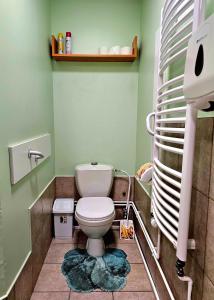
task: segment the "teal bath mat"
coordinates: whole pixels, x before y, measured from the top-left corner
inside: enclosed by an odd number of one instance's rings
[[[61,268],[63,273],[66,278],[68,286],[74,291],[79,292],[91,292],[96,289],[100,289],[104,291],[109,291],[109,292],[121,290],[126,284],[126,277],[130,270],[130,265],[126,258],[127,256],[124,251],[119,249],[109,248],[102,257],[93,257],[89,255],[85,249],[76,249],[68,251],[65,255],[63,263]]]

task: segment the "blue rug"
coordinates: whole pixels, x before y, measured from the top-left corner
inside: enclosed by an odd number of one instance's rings
[[[127,279],[126,278],[127,274],[131,271],[130,265],[126,258],[127,256],[124,251],[119,249],[109,248],[102,257],[93,257],[89,255],[85,249],[76,249],[68,251],[65,255],[63,263],[61,268],[63,273],[66,278],[67,283],[69,287],[74,291],[79,292],[91,292],[97,289],[110,292],[114,291],[118,291],[122,289],[126,284]]]

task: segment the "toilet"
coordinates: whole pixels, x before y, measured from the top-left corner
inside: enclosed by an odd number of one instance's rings
[[[75,178],[78,191],[81,197],[78,201],[76,206],[75,217],[81,229],[88,237],[86,248],[89,255],[95,256],[95,257],[104,255],[105,247],[103,237],[109,230],[115,217],[115,213],[114,204],[111,198],[108,197],[111,190],[113,179],[113,166],[95,163],[90,164],[77,165],[75,169]]]

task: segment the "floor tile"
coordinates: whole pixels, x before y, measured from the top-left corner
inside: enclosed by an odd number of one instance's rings
[[[78,293],[71,291],[70,294],[65,278],[61,272],[61,263],[66,252],[77,247],[85,248],[87,237],[79,230],[75,230],[74,239],[68,241],[68,240],[53,239],[40,274],[33,294],[31,300],[69,300],[90,300],[94,299],[99,300],[119,300],[120,296],[124,300],[155,300],[154,295],[146,272],[138,249],[135,241],[129,241],[119,240],[119,231],[113,230],[111,233],[108,245],[110,247],[114,247],[122,249],[127,253],[128,259],[131,264],[131,271],[127,278],[127,284],[123,290],[119,292],[115,292],[114,294],[105,292],[98,290],[92,293]]]
[[[119,244],[117,245],[113,244],[109,247],[117,248],[122,250],[127,254],[127,258],[130,264],[131,263],[142,263],[142,259],[140,253],[136,244]]]
[[[69,294],[71,293],[67,292],[46,292],[48,293],[44,292],[34,292],[32,295],[30,300],[69,300]]]
[[[45,259],[45,263],[62,263],[64,258],[65,253],[78,247],[77,246],[76,244],[62,244],[52,243],[48,251],[47,255]]]
[[[203,296],[202,300],[210,300],[214,299],[214,286],[207,276],[205,274],[204,279],[203,295]]]
[[[128,291],[132,292],[137,291],[143,292],[144,291],[152,291],[152,289],[146,272],[145,268],[143,264],[131,264],[131,272],[128,274],[127,279],[127,283],[123,290],[124,291]]]
[[[113,300],[113,296],[112,293],[102,292],[83,293],[79,293],[71,292],[70,295],[70,300],[95,300],[93,299],[100,300]]]
[[[69,291],[65,278],[61,272],[61,264],[44,264],[41,271],[34,290],[36,292],[42,292],[65,291]]]
[[[113,295],[113,299],[116,300],[148,300],[155,300],[155,296],[154,296],[153,292],[114,292]]]

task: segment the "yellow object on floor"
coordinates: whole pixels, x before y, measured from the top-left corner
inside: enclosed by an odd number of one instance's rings
[[[125,220],[125,219],[120,221],[120,239],[128,240],[130,239],[134,239],[135,234],[133,221],[131,220]]]
[[[141,178],[142,174],[148,169],[153,166],[153,164],[149,162],[147,163],[146,163],[142,165],[141,166],[138,170],[137,173],[136,173],[139,178]]]

